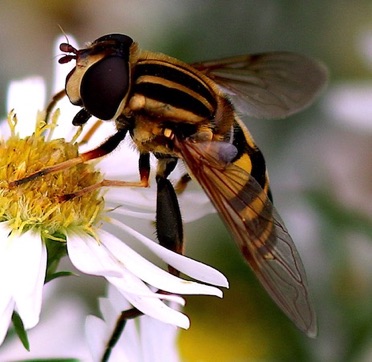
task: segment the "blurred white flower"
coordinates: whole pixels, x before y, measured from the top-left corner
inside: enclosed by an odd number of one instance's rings
[[[369,78],[349,81],[344,81],[340,82],[329,89],[323,101],[326,113],[335,124],[343,126],[348,130],[365,134],[365,132],[372,132],[372,82]],[[368,68],[372,69],[372,31],[361,31],[357,37],[355,47],[357,53]]]
[[[16,110],[20,117],[11,112],[8,119],[8,125],[4,124],[0,128],[2,139],[0,146],[0,288],[0,345],[6,334],[14,310],[18,312],[27,330],[38,324],[41,307],[44,279],[53,275],[59,260],[65,251],[77,269],[85,273],[105,277],[139,311],[161,321],[185,328],[189,326],[189,319],[175,308],[170,307],[163,301],[172,301],[182,305],[184,301],[178,294],[202,294],[222,296],[222,292],[216,287],[182,279],[170,274],[141,255],[130,246],[130,241],[141,245],[162,262],[197,280],[213,285],[227,287],[227,280],[222,274],[210,267],[165,249],[142,234],[144,219],[150,227],[154,219],[156,192],[154,187],[139,189],[120,188],[101,191],[88,192],[67,201],[58,198],[95,184],[104,178],[123,180],[136,180],[138,176],[138,156],[125,141],[120,149],[98,162],[80,164],[58,173],[48,174],[19,185],[10,183],[40,169],[76,157],[80,152],[77,130],[71,124],[71,108],[66,110],[61,101],[62,116],[54,115],[49,123],[44,123],[44,113],[38,113],[35,121],[36,110],[32,106],[40,107],[40,95],[46,92],[41,78],[33,78],[11,85],[8,106]],[[110,121],[91,136],[84,138],[86,148],[91,149],[115,132]],[[208,205],[205,196],[191,200],[193,213],[185,214],[185,220],[192,220],[210,211],[210,206],[203,208],[202,212],[195,213],[195,204]],[[134,219],[141,220],[141,233],[127,225]],[[187,197],[181,197],[180,205],[187,210]],[[154,293],[158,288],[170,294]],[[27,108],[23,112],[23,100]],[[24,85],[29,90],[25,94]]]
[[[86,317],[89,313],[89,308],[81,297],[70,291],[66,294],[66,278],[61,278],[46,284],[43,289],[43,310],[40,321],[36,328],[28,331],[28,335],[30,346],[30,352],[22,347],[18,339],[14,338],[7,338],[5,342],[0,348],[0,361],[39,361],[43,360],[48,361],[55,359],[61,360],[74,358],[78,361],[82,361],[86,362],[91,361],[90,353],[85,342],[84,327]],[[77,283],[83,284],[83,280],[76,280]]]
[[[123,331],[114,347],[110,352],[109,357],[109,361],[134,362],[178,362],[177,338],[178,330],[175,326],[161,322],[148,316],[141,316],[135,319],[131,319],[127,320]],[[122,296],[117,290],[109,286],[108,291],[108,297],[100,299],[99,304],[103,319],[93,316],[88,316],[86,322],[86,334],[87,340],[92,357],[94,361],[100,361],[105,352],[106,345],[115,328],[116,322],[122,311],[130,309],[131,305]]]
[[[332,87],[329,91],[324,101],[325,109],[331,120],[337,124],[342,126],[350,130],[364,133],[367,132],[372,132],[372,82],[364,81],[360,81],[358,82],[344,82]]]
[[[329,119],[335,127],[328,130],[322,125],[323,143],[318,136],[317,142],[321,145],[322,149],[316,146],[321,158],[321,164],[327,165],[325,171],[328,182],[332,183],[332,188],[338,200],[348,209],[361,211],[372,216],[372,206],[370,201],[372,193],[371,180],[372,171],[371,164],[372,104],[372,77],[340,82],[329,89],[323,100],[323,107]],[[356,49],[363,62],[372,70],[372,32],[363,30],[356,39]]]

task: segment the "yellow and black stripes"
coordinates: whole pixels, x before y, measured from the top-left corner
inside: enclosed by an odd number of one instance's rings
[[[224,141],[228,142],[234,145],[237,151],[237,153],[231,161],[232,163],[241,168],[253,177],[258,184],[267,195],[272,202],[272,198],[269,185],[265,160],[263,154],[254,142],[248,131],[240,120],[235,119],[232,129],[224,138]]]
[[[249,132],[241,121],[236,116],[231,131],[225,136],[225,140],[232,144],[236,148],[237,152],[235,156],[231,161],[231,167],[236,166],[244,171],[232,171],[230,175],[237,174],[235,181],[235,191],[228,201],[229,205],[239,214],[242,221],[246,224],[250,234],[251,241],[254,245],[256,250],[269,258],[271,257],[266,243],[271,244],[276,237],[275,233],[274,220],[272,214],[272,199],[264,156],[253,140]],[[243,243],[242,250],[245,247]]]
[[[166,113],[168,117],[178,119],[178,115],[188,113],[190,121],[194,123],[202,119],[211,119],[214,115],[217,104],[215,94],[203,80],[188,69],[180,66],[162,61],[153,60],[138,62],[135,68],[133,79],[133,94],[145,97],[147,101],[152,100],[152,111],[156,113],[156,109],[158,109],[159,115],[162,116]],[[154,100],[158,104],[158,108],[154,104]]]
[[[266,166],[264,157],[262,153],[256,145],[251,146],[252,142],[248,142],[244,131],[241,126],[236,122],[233,129],[233,137],[232,144],[237,148],[237,156],[231,161],[246,171],[257,181],[261,188],[265,190],[267,187],[268,180],[266,176]]]

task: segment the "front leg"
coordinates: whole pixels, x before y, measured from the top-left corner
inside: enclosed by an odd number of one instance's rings
[[[113,135],[108,138],[108,139],[95,149],[83,153],[76,157],[52,166],[46,167],[29,175],[19,179],[9,182],[9,187],[15,187],[25,183],[31,181],[36,178],[49,174],[59,172],[65,170],[82,163],[99,158],[105,156],[113,151],[125,137],[128,130],[124,128],[119,130]]]

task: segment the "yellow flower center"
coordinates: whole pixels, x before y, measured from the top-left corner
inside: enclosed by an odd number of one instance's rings
[[[41,114],[37,117],[35,131],[32,135],[22,139],[16,132],[17,119],[14,114],[10,113],[7,120],[12,133],[9,138],[0,142],[0,221],[8,221],[12,230],[21,232],[34,228],[38,229],[44,236],[50,238],[57,234],[65,234],[67,230],[84,231],[94,235],[94,227],[101,218],[104,202],[103,198],[98,191],[88,192],[64,202],[61,196],[73,193],[101,181],[102,175],[90,164],[83,163],[60,172],[45,175],[14,187],[9,187],[8,183],[26,176],[47,166],[51,166],[78,156],[78,144],[61,139],[52,139],[51,135],[56,125],[57,115],[50,124],[46,124]]]

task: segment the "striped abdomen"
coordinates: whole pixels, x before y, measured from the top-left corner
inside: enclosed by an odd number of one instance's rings
[[[230,141],[236,148],[238,152],[232,161],[232,164],[245,170],[247,174],[240,174],[236,186],[236,193],[230,198],[229,203],[234,210],[239,213],[240,217],[246,225],[250,236],[250,241],[257,252],[266,259],[272,259],[270,248],[276,241],[277,233],[273,212],[272,198],[267,170],[265,160],[261,151],[255,144],[249,132],[239,118],[236,118],[231,134]],[[255,261],[252,257],[250,248],[245,242],[240,245],[243,254],[254,269],[258,267]]]
[[[268,196],[272,202],[272,199],[264,156],[253,140],[249,132],[241,120],[235,117],[234,125],[229,133],[225,135],[225,141],[231,143],[236,147],[237,153],[232,162],[237,166],[243,169],[254,178],[261,188]]]

